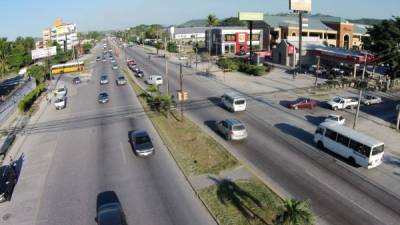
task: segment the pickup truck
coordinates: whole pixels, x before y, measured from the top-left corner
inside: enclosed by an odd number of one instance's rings
[[[331,109],[332,109],[335,111],[339,109],[352,108],[356,107],[358,105],[358,101],[356,99],[350,98],[338,97],[336,97],[326,103],[329,105],[330,105]]]
[[[57,110],[62,109],[66,107],[66,97],[64,96],[59,96],[61,97],[57,97],[55,100],[55,107]]]

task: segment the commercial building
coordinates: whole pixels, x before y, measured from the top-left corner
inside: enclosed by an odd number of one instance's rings
[[[185,43],[199,41],[205,41],[205,31],[210,28],[206,27],[188,27],[182,28],[171,26],[168,30],[170,36],[172,40],[179,42],[183,42]]]
[[[68,23],[64,23],[62,20],[58,19],[54,22],[54,27],[45,29],[42,33],[42,37],[44,45],[45,45],[45,43],[56,41],[59,45],[64,47],[64,49],[69,50],[71,50],[73,46],[80,44],[78,40],[76,24]]]
[[[213,55],[239,54],[242,55],[248,53],[250,49],[250,30],[246,27],[216,27],[214,28],[210,28],[206,30],[205,37],[205,42],[207,50]],[[259,50],[263,44],[262,39],[262,32],[259,28],[252,31],[252,40],[253,50]]]
[[[309,16],[305,15],[303,19],[303,30],[302,37],[317,37],[320,43],[326,46],[349,49],[353,49],[357,50],[362,49],[362,38],[367,35],[367,26],[358,24],[351,23],[344,19],[339,17],[313,16]],[[299,36],[299,21],[298,16],[294,14],[295,15],[287,15],[283,16],[275,15],[264,15],[264,22],[268,24],[270,28],[271,40],[271,46],[278,45],[281,41],[290,37],[294,37]]]

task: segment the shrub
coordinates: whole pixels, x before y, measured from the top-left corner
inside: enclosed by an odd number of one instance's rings
[[[231,58],[221,58],[215,63],[220,67],[218,68],[226,69],[230,70],[235,71],[239,69],[239,66],[241,62],[239,60]]]
[[[172,42],[170,42],[167,44],[167,48],[168,52],[177,53],[178,53],[178,45],[177,47],[176,43]]]
[[[263,75],[265,71],[265,67],[263,66],[259,66],[243,63],[242,62],[239,66],[239,71],[242,72],[252,75],[259,76]]]
[[[41,94],[46,89],[44,84],[40,84],[23,98],[18,104],[18,109],[22,112],[27,112],[31,107],[36,100]]]

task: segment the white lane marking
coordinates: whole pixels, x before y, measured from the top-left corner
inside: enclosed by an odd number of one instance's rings
[[[124,164],[128,163],[127,162],[126,156],[125,153],[122,142],[120,142],[120,148],[122,155]]]

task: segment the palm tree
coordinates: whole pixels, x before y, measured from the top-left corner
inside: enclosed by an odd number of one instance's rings
[[[307,201],[300,201],[292,199],[291,199],[284,201],[284,210],[278,215],[276,220],[276,224],[283,225],[310,225],[314,224],[315,220],[313,213],[311,211],[310,203]]]
[[[209,14],[207,17],[207,22],[208,26],[214,26],[218,25],[218,19],[215,15]]]

